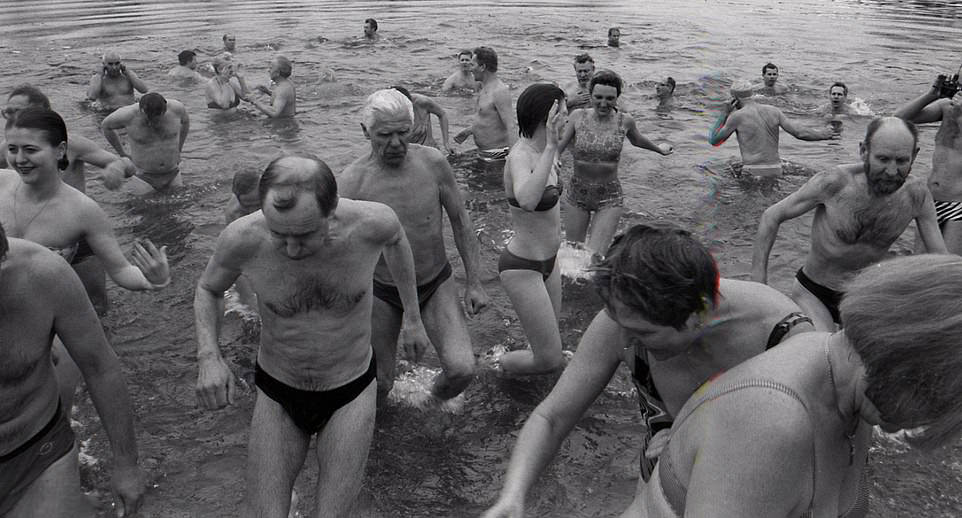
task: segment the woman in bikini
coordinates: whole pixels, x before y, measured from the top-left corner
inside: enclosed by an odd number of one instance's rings
[[[558,318],[561,307],[561,286],[560,271],[554,266],[561,239],[559,199],[561,191],[556,165],[558,134],[563,126],[566,112],[563,90],[551,84],[535,84],[528,87],[518,99],[516,107],[520,137],[508,153],[504,170],[504,182],[514,234],[507,244],[499,259],[500,278],[530,343],[530,349],[510,351],[501,357],[501,368],[508,373],[543,373],[556,370],[563,365]]]
[[[126,259],[114,235],[107,216],[95,201],[61,181],[61,171],[67,168],[67,132],[63,120],[55,111],[39,108],[28,108],[6,123],[6,160],[15,171],[0,171],[0,220],[9,236],[33,241],[57,252],[69,262],[73,257],[81,240],[86,240],[93,252],[102,262],[108,275],[120,286],[130,290],[146,290],[163,288],[170,280],[165,247],[158,249],[148,240],[135,243],[131,255],[133,264]],[[69,408],[80,373],[58,341],[54,347],[58,378],[61,384],[64,407]]]
[[[246,82],[243,77],[237,74],[237,68],[231,60],[218,56],[213,63],[215,75],[208,81],[205,92],[208,108],[225,110],[234,108],[240,104],[241,100],[247,93]]]
[[[622,189],[618,174],[618,166],[625,136],[632,145],[664,155],[672,153],[672,146],[665,144],[655,144],[639,132],[632,117],[628,114],[618,111],[617,104],[623,85],[621,78],[611,70],[602,70],[595,73],[589,84],[592,107],[573,111],[559,146],[559,155],[570,145],[574,163],[574,171],[566,190],[564,217],[565,234],[567,241],[582,244],[593,254],[599,254],[608,248],[624,209]]]

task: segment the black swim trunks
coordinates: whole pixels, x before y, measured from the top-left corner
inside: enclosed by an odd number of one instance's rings
[[[342,386],[333,389],[321,391],[311,391],[294,388],[278,380],[263,370],[258,362],[255,367],[255,385],[268,397],[279,404],[291,418],[297,427],[310,436],[321,431],[335,412],[355,399],[376,379],[376,363],[373,352],[366,373]]]
[[[448,261],[435,278],[424,284],[417,286],[417,291],[419,306],[422,310],[424,307],[444,281],[451,277],[452,273],[452,267]],[[403,307],[397,287],[393,285],[383,283],[373,280],[373,295],[381,300],[403,312]]]
[[[19,447],[0,457],[0,516],[5,516],[17,503],[29,486],[53,464],[71,452],[74,446],[74,434],[70,427],[69,420],[59,403],[57,409],[52,419],[36,434]]]
[[[801,285],[819,299],[828,310],[832,318],[835,323],[841,325],[841,321],[839,307],[844,293],[824,286],[814,281],[804,273],[801,267],[796,274],[796,278]]]
[[[95,255],[89,244],[85,238],[81,238],[77,244],[77,249],[70,263],[72,265],[78,264]]]

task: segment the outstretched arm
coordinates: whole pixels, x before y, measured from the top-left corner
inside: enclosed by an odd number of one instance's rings
[[[101,148],[91,140],[82,136],[71,136],[69,140],[69,149],[74,154],[74,158],[103,169],[103,181],[105,186],[111,190],[119,188],[125,178],[131,176],[135,173],[135,169],[129,159],[125,160],[120,157]]]
[[[796,138],[801,140],[810,141],[828,140],[829,139],[838,138],[838,134],[829,126],[817,129],[803,126],[797,124],[779,112],[779,124],[787,132]]]
[[[91,200],[87,200],[83,218],[88,222],[85,237],[94,253],[103,263],[105,270],[112,280],[125,289],[136,291],[159,289],[167,286],[171,280],[166,255],[166,247],[156,248],[148,239],[134,244],[132,256],[136,265],[130,263],[124,255],[114,235],[109,221],[102,209]]]
[[[709,143],[713,146],[719,146],[725,142],[736,130],[740,119],[737,115],[731,117],[731,113],[737,100],[733,100],[723,105],[722,110],[718,118],[711,128],[709,135]]]
[[[665,144],[657,145],[640,133],[633,118],[629,115],[625,114],[625,123],[627,126],[626,136],[631,144],[637,147],[653,151],[662,155],[666,155],[671,154],[673,150],[672,146]]]
[[[939,97],[941,82],[937,80],[927,92],[898,109],[893,115],[907,121],[919,124],[935,122],[942,120],[944,106],[950,103],[950,99],[940,100]]]

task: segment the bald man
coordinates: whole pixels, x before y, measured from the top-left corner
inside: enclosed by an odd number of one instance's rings
[[[100,102],[106,108],[116,108],[134,103],[134,89],[143,94],[148,92],[148,87],[137,75],[133,70],[128,69],[117,52],[109,51],[102,56],[102,66],[90,79],[87,95],[88,99]]]
[[[334,177],[328,166],[318,158],[309,155],[280,157],[269,164],[259,183],[262,210],[237,219],[221,233],[213,255],[199,281],[195,296],[199,371],[196,396],[207,409],[222,408],[235,400],[235,378],[220,353],[218,342],[225,292],[243,273],[256,294],[263,326],[255,373],[257,396],[253,412],[248,455],[247,494],[242,517],[288,517],[293,485],[306,456],[311,437],[316,434],[319,469],[315,516],[347,517],[360,487],[373,433],[376,394],[375,359],[371,345],[371,282],[381,254],[397,284],[405,315],[399,339],[413,358],[429,345],[418,308],[411,248],[396,214],[384,204],[339,198]]]
[[[750,84],[746,82],[738,82],[731,87],[732,100],[722,106],[722,113],[710,132],[709,141],[713,146],[720,146],[735,132],[742,160],[738,167],[734,168],[737,175],[748,173],[760,177],[777,177],[782,175],[782,164],[778,149],[780,127],[797,139],[811,141],[837,139],[839,135],[829,126],[818,129],[804,127],[790,120],[776,107],[757,103],[754,99],[754,93]]]
[[[890,247],[914,219],[918,230],[918,236],[929,253],[948,253],[938,227],[933,199],[922,179],[908,176],[917,153],[918,132],[914,125],[894,117],[874,119],[868,126],[864,140],[859,145],[860,163],[841,166],[814,176],[798,190],[769,208],[763,213],[755,239],[752,266],[752,279],[766,284],[769,255],[781,223],[815,210],[811,232],[811,248],[804,265],[797,273],[791,296],[807,315],[812,317],[818,331],[833,331],[841,324],[838,306],[844,293],[842,289],[860,269],[886,259]]]

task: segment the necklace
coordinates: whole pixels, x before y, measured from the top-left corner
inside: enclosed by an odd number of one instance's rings
[[[834,376],[834,371],[828,342],[832,335],[831,335],[824,341],[824,348],[828,365],[830,381],[835,399],[835,409],[843,423],[847,421],[842,413],[839,406],[839,399],[837,387]],[[853,465],[855,453],[855,438],[859,425],[860,419],[856,416],[854,424],[849,431],[843,431],[843,435],[847,440],[849,448],[849,466]]]
[[[14,205],[13,210],[14,214],[14,227],[21,230],[21,235],[26,235],[26,230],[35,219],[42,213],[53,198],[52,196],[46,200],[38,211],[28,220],[26,224],[21,227],[18,216],[17,205],[17,196],[22,185],[22,181],[15,190],[14,197]]]

